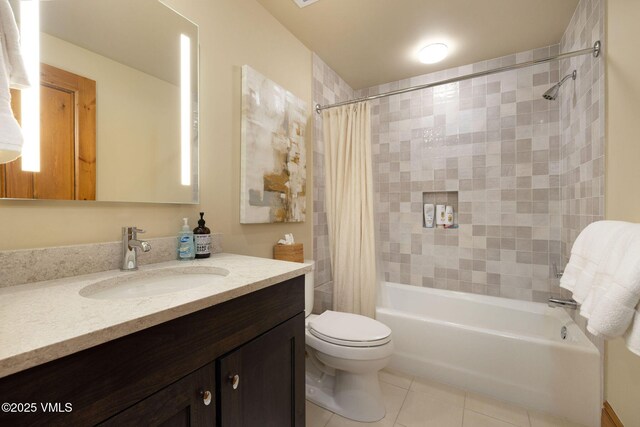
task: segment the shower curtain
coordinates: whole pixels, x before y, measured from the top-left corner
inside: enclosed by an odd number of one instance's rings
[[[323,111],[323,119],[325,150],[325,161],[326,207],[331,261],[333,276],[333,306],[334,310],[365,315],[373,318],[375,313],[377,281],[375,240],[374,235],[373,190],[371,147],[370,109],[369,104],[365,102],[353,105],[331,108]]]

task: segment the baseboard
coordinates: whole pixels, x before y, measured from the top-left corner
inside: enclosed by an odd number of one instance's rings
[[[622,423],[609,403],[605,400],[602,411],[601,424],[602,427],[624,427],[623,423]]]

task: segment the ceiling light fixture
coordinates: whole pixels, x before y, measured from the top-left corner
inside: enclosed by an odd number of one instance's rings
[[[295,3],[301,8],[305,7],[319,0],[294,0]]]
[[[448,52],[448,45],[441,43],[434,43],[428,45],[424,47],[419,51],[418,56],[419,61],[425,64],[431,64],[439,62],[443,60],[447,56]]]

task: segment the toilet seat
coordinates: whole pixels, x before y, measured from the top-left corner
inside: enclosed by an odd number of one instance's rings
[[[376,347],[384,345],[391,341],[391,330],[385,325],[373,319],[363,316],[350,313],[335,312],[329,310],[313,318],[308,323],[308,329],[311,334],[321,340],[336,345],[350,347]]]
[[[317,337],[311,333],[308,327],[305,333],[305,341],[306,345],[321,353],[331,356],[347,360],[360,361],[369,361],[382,359],[391,356],[394,348],[392,340],[382,345],[371,347],[357,347],[334,344]]]

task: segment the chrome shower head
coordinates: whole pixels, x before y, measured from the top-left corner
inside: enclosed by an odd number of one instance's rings
[[[566,76],[558,83],[552,87],[543,94],[543,98],[549,100],[556,100],[559,94],[559,90],[562,85],[568,78],[573,78],[571,79],[575,80],[577,76],[577,71],[575,70],[570,74]]]

